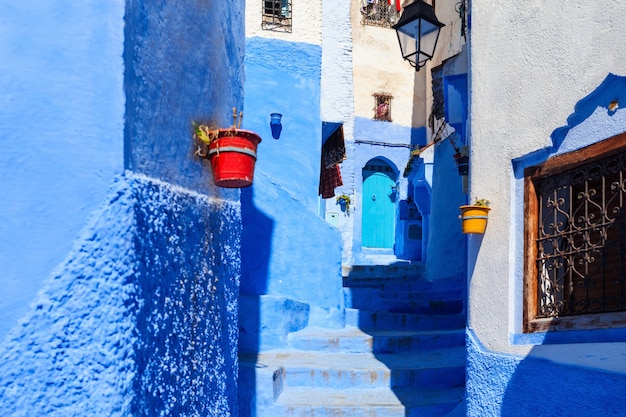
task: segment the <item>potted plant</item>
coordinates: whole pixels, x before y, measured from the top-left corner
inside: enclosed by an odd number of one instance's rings
[[[342,194],[336,198],[336,203],[340,205],[342,211],[349,215],[350,213],[350,208],[351,200],[350,196],[346,195],[347,194]]]
[[[218,186],[228,188],[240,188],[250,186],[253,181],[257,147],[262,140],[256,133],[240,129],[243,112],[237,117],[237,110],[233,108],[234,125],[229,128],[212,128],[206,125],[192,122],[194,130],[194,138],[198,147],[196,155],[210,159],[214,182]]]
[[[453,156],[455,160],[457,167],[459,175],[464,176],[468,175],[469,173],[469,157],[468,155],[464,155],[460,152],[456,152]]]
[[[486,228],[490,206],[489,200],[483,199],[476,199],[474,204],[460,206],[462,223],[462,231],[466,234],[483,234]]]

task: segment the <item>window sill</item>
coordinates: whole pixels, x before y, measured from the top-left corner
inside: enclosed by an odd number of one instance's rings
[[[556,318],[536,319],[528,322],[526,333],[510,335],[510,343],[514,345],[530,345],[570,343],[626,342],[626,312],[618,312],[616,313],[594,314]]]

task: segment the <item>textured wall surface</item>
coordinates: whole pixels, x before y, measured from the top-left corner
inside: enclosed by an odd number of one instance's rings
[[[103,202],[113,177],[121,173],[123,168],[124,93],[123,88],[123,50],[124,0],[87,0],[79,4],[68,0],[53,0],[45,2],[27,0],[19,3],[0,2],[0,132],[2,146],[0,150],[0,267],[0,340],[18,322],[41,285],[72,248],[73,241],[90,216]]]
[[[136,318],[136,342],[134,356],[137,371],[133,381],[133,414],[145,416],[237,416],[237,326],[239,275],[240,216],[238,203],[213,199],[151,181],[133,180],[133,191],[136,202],[134,209],[137,232],[133,235],[138,262],[134,282],[137,293],[132,305]]]
[[[229,126],[231,107],[243,107],[243,2],[174,4],[92,0],[78,4],[57,0],[45,2],[0,3],[0,67],[5,77],[0,80],[0,130],[5,138],[0,155],[0,187],[2,191],[0,238],[0,415],[13,416],[69,415],[145,416],[174,415],[221,416],[237,415],[237,300],[240,268],[239,253],[241,230],[239,191],[213,187],[207,162],[193,157],[191,120]]]
[[[132,396],[132,382],[136,370],[133,358],[133,347],[138,339],[133,328],[136,319],[137,291],[134,269],[136,265],[132,240],[135,230],[133,218],[134,201],[125,182],[120,180],[112,189],[107,203],[91,220],[81,233],[72,251],[49,279],[45,280],[38,295],[22,319],[0,346],[0,414],[6,416],[85,415],[101,415],[120,416],[129,415]]]
[[[125,55],[126,113],[125,168],[195,190],[203,190],[214,195],[224,191],[212,186],[208,170],[193,159],[192,128],[191,121],[202,122],[217,127],[230,127],[233,123],[232,108],[242,111],[243,89],[243,68],[240,64],[244,54],[243,2],[218,3],[192,2],[183,4],[166,2],[152,3],[130,0],[127,4],[125,35],[126,39]]]
[[[604,329],[589,331],[568,331],[526,334],[522,332],[523,317],[524,213],[523,168],[541,163],[553,155],[578,149],[625,131],[626,123],[623,70],[626,60],[619,45],[601,39],[623,38],[626,34],[621,22],[626,16],[625,8],[608,1],[589,3],[576,1],[564,5],[534,2],[492,5],[472,3],[471,68],[471,161],[470,196],[492,200],[487,232],[482,238],[469,240],[469,326],[473,336],[469,339],[468,368],[468,409],[471,415],[619,415],[624,413],[614,400],[624,393],[626,371],[623,353],[626,339],[624,329]],[[608,111],[608,104],[616,98],[621,103],[617,111]]]
[[[94,415],[137,416],[182,415],[215,416],[237,415],[236,390],[237,303],[239,264],[237,256],[240,235],[235,221],[239,216],[239,204],[210,198],[141,177],[117,180],[106,204],[83,231],[73,251],[46,284],[20,324],[0,348],[0,414],[19,416],[46,415]]]
[[[489,352],[480,343],[472,332],[468,332],[467,383],[466,391],[467,415],[474,417],[507,416],[516,417],[536,416],[543,417],[571,415],[590,416],[624,416],[623,404],[618,399],[623,397],[626,384],[626,376],[621,374],[559,364],[552,361],[530,357],[522,358],[514,356]]]

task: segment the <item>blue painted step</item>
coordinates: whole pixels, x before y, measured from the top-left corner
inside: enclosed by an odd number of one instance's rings
[[[418,331],[419,330],[363,330],[353,326],[349,326],[343,329],[308,328],[301,331],[290,334],[288,338],[289,346],[295,349],[307,351],[315,351],[337,353],[341,352],[348,353],[364,353],[368,352],[381,353],[398,353],[414,351],[421,349],[425,350],[465,345],[465,333],[464,329]]]
[[[462,347],[396,354],[348,353],[330,353],[287,351],[280,350],[264,352],[257,356],[257,363],[270,368],[283,368],[284,386],[289,388],[302,386],[340,389],[359,388],[381,388],[444,389],[460,387],[464,384],[465,349]]]
[[[382,389],[374,390],[367,389],[337,390],[321,388],[299,388],[285,391],[276,403],[283,406],[283,413],[275,414],[271,417],[321,417],[325,416],[374,417],[440,417],[445,416],[456,408],[462,401],[465,389],[461,388],[446,391],[436,390],[415,391],[417,390],[391,391]]]
[[[419,314],[458,314],[463,312],[464,308],[464,289],[424,291],[406,291],[388,290],[377,288],[351,288],[343,287],[345,308],[361,308],[372,311],[382,311]]]
[[[345,319],[346,325],[358,327],[362,329],[410,330],[447,330],[464,328],[466,321],[465,314],[457,314],[453,315],[415,314],[373,311],[369,311],[354,309],[346,309],[345,314]]]

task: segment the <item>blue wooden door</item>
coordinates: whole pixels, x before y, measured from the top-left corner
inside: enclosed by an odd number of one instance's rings
[[[394,243],[395,219],[395,196],[392,189],[395,183],[389,176],[382,172],[375,172],[368,176],[364,181],[362,191],[362,246],[376,248],[393,248]]]

